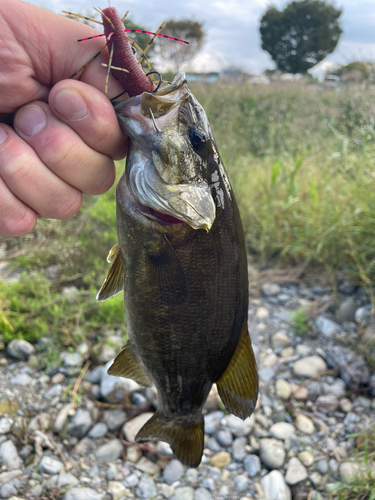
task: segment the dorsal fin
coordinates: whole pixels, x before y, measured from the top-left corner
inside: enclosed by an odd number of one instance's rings
[[[122,256],[121,252],[117,243],[110,251],[108,255],[107,259],[111,264],[106,277],[103,284],[98,293],[96,297],[96,301],[103,301],[117,294],[123,290],[124,284],[124,270]]]

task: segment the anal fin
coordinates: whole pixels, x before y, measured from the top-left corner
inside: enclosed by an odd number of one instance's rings
[[[173,422],[167,423],[161,419],[158,410],[141,429],[136,436],[136,441],[143,442],[154,440],[160,440],[169,443],[178,460],[185,465],[191,467],[197,467],[200,463],[203,452],[204,438],[204,421],[202,415],[199,424],[186,424]]]
[[[226,369],[220,378],[216,383],[219,394],[226,408],[235,415],[243,419],[248,417],[254,412],[258,394],[258,376],[256,363],[246,322],[242,330],[241,336],[236,349]]]
[[[137,361],[132,352],[129,342],[127,342],[120,353],[115,359],[113,363],[108,370],[108,375],[119,376],[131,379],[143,386],[148,387],[152,385],[151,381],[145,373]]]
[[[103,301],[119,293],[123,290],[124,284],[124,272],[122,256],[118,244],[116,244],[110,251],[107,259],[111,264],[106,277],[103,284],[98,293],[96,297],[96,301]]]

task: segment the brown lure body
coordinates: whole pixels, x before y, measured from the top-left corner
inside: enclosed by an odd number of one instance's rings
[[[113,76],[119,81],[121,85],[130,97],[142,94],[144,92],[153,92],[154,86],[150,79],[146,76],[141,66],[138,62],[134,55],[129,41],[124,31],[124,25],[116,9],[112,7],[104,8],[102,17],[104,28],[104,32],[106,36],[108,50],[110,54],[113,46],[113,56],[112,65],[118,67],[128,70],[129,73],[111,69]],[[108,19],[110,20],[113,26],[112,27]]]

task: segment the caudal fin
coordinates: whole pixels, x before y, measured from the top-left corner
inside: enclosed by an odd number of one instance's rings
[[[141,442],[156,440],[160,440],[169,443],[178,460],[185,465],[191,467],[197,467],[200,463],[203,452],[204,438],[204,421],[202,416],[200,422],[195,425],[186,425],[174,423],[167,423],[161,420],[158,410],[149,421],[141,428],[136,437],[136,441]]]

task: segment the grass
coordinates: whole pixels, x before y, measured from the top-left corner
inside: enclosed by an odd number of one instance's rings
[[[347,436],[347,438],[355,438],[355,447],[353,453],[358,464],[360,472],[349,481],[340,483],[335,494],[331,496],[331,500],[375,500],[375,471],[374,467],[375,449],[375,433],[372,428],[354,435]]]
[[[219,84],[209,85],[192,85],[192,90],[206,110],[220,151],[233,185],[242,215],[248,251],[261,265],[273,259],[283,264],[315,263],[332,272],[337,269],[342,270],[367,288],[371,297],[375,268],[374,248],[375,216],[374,162],[375,154],[375,88],[351,87],[339,92],[320,92],[308,90],[303,84],[260,86],[232,86]],[[25,237],[3,239],[8,252],[11,269],[19,274],[19,283],[0,283],[0,343],[14,337],[25,338],[34,341],[44,335],[74,347],[80,340],[88,335],[95,341],[108,326],[125,329],[121,295],[101,304],[95,303],[95,295],[103,280],[108,267],[106,259],[109,249],[117,242],[115,216],[115,188],[100,197],[86,197],[83,210],[69,221],[51,221],[39,220],[35,229]],[[75,285],[80,291],[74,304],[65,303],[60,293],[62,287]],[[46,278],[45,268],[55,264],[62,270],[59,278],[52,281]],[[301,318],[297,318],[297,326],[307,326]],[[121,162],[118,166],[118,176],[123,169]]]

